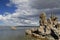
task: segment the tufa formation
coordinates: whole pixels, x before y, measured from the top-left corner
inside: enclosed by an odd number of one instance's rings
[[[45,38],[45,40],[60,40],[60,23],[58,21],[57,17],[55,17],[52,13],[50,17],[51,18],[46,18],[46,14],[43,12],[41,13],[39,18],[40,18],[39,24],[40,24],[39,28],[33,28],[29,30],[26,30],[25,34],[26,32],[26,35],[34,36],[33,37],[37,38],[41,39],[40,40]]]

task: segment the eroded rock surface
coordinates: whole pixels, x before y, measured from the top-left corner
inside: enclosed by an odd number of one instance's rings
[[[39,39],[43,38],[47,38],[49,40],[59,40],[60,38],[60,23],[58,23],[57,17],[56,17],[52,15],[51,16],[51,17],[47,19],[46,16],[47,15],[43,12],[44,13],[40,14],[40,22],[39,20],[40,25],[39,28],[33,29],[35,28],[29,29],[31,30],[26,30],[26,34],[32,36],[36,38],[41,38]]]

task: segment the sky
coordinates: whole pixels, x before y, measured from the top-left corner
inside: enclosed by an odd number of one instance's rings
[[[48,18],[52,12],[54,14],[59,18],[59,21],[60,19],[59,15],[60,17],[60,0],[0,0],[0,26],[38,26],[39,24],[39,14],[43,12],[45,12],[47,15]]]

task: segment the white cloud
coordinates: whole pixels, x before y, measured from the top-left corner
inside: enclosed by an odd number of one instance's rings
[[[11,7],[11,4],[9,3],[7,4],[6,5],[6,6]]]
[[[19,4],[23,2],[28,2],[30,0],[10,0],[12,3]]]
[[[0,15],[0,21],[1,19],[4,23],[4,25],[23,25],[21,26],[27,25],[31,25],[29,26],[36,25],[34,26],[39,25],[39,19],[36,18],[39,16],[36,17],[37,14],[38,16],[42,10],[45,11],[53,10],[51,9],[41,9],[43,10],[36,9],[30,8],[32,7],[28,4],[31,2],[28,2],[32,0],[10,0],[11,5],[12,4],[15,4],[17,8],[13,14],[11,14],[7,12],[6,11],[4,15]],[[8,6],[10,6],[9,2],[7,5]],[[53,8],[54,10],[59,8]],[[32,17],[31,18],[31,16],[32,16]]]
[[[10,14],[7,12],[6,11],[4,15],[0,15],[0,20],[2,20],[5,24],[6,25],[35,25],[33,24],[37,25],[37,23],[33,18],[33,20],[30,18],[24,16],[33,15],[34,15],[33,11],[35,11],[31,9],[29,5],[29,0],[10,0],[11,2],[11,3],[15,4],[17,8],[13,14]],[[10,6],[9,2],[7,5],[8,6]],[[9,14],[7,15],[5,17],[5,14]],[[24,18],[21,18],[22,17]],[[28,19],[28,20],[27,21],[27,19]]]

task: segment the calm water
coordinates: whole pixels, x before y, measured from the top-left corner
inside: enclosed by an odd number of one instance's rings
[[[17,29],[15,30],[11,30],[11,28],[9,27],[0,27],[0,40],[25,40],[25,30],[28,29],[33,28],[31,27],[17,27]]]

